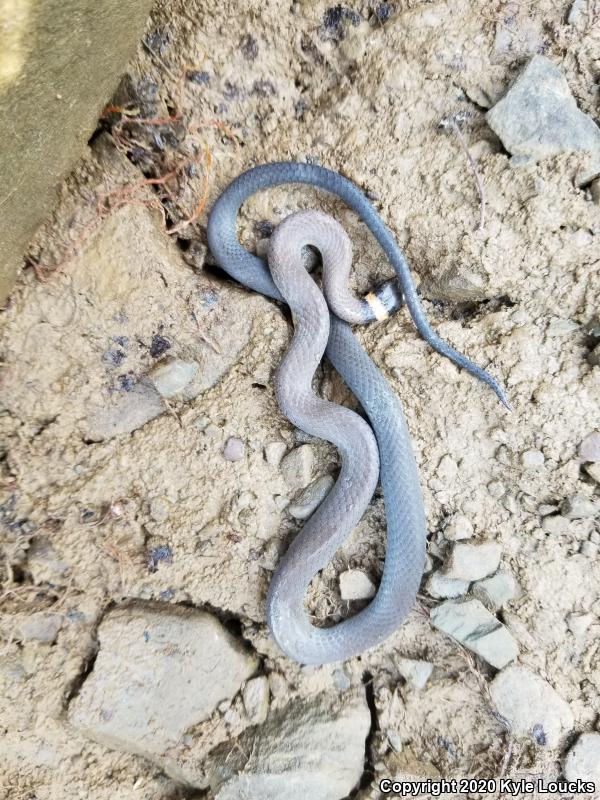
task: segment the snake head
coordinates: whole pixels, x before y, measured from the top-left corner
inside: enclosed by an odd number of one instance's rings
[[[386,281],[379,285],[376,289],[365,296],[365,300],[372,315],[372,320],[382,321],[388,318],[399,310],[403,304],[403,295],[397,280],[392,279]]]

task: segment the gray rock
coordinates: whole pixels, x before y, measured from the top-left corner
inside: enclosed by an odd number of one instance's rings
[[[264,448],[265,458],[268,464],[273,467],[277,467],[279,466],[287,448],[285,443],[281,441],[267,443]]]
[[[334,685],[338,690],[342,691],[346,691],[350,687],[351,683],[350,679],[347,675],[343,670],[338,668],[339,669],[335,669],[332,676]]]
[[[47,644],[52,644],[56,639],[63,623],[63,618],[61,614],[40,612],[32,615],[24,619],[19,626],[19,634],[21,639],[38,641]]]
[[[531,449],[523,452],[521,455],[521,462],[523,466],[529,469],[537,469],[543,466],[545,462],[544,454],[540,451],[535,449]]]
[[[567,16],[567,23],[578,31],[583,33],[588,23],[590,10],[589,7],[589,0],[574,0]]]
[[[471,591],[474,597],[478,599],[491,611],[495,613],[516,596],[517,590],[517,586],[514,577],[511,572],[504,570],[499,570],[496,574],[474,584]]]
[[[288,506],[288,511],[290,515],[297,519],[303,520],[308,519],[325,498],[333,486],[335,482],[331,475],[325,475],[318,478],[307,486],[295,499],[293,503]]]
[[[600,510],[600,505],[584,495],[577,494],[564,500],[561,509],[562,515],[568,519],[583,519],[595,516]]]
[[[288,800],[339,800],[349,794],[359,783],[364,767],[365,743],[371,724],[370,714],[362,688],[334,698],[322,695],[310,700],[295,699],[277,713],[272,713],[259,730],[252,729],[235,740],[217,748],[210,755],[206,766],[215,800],[280,800],[284,797]]]
[[[598,545],[590,541],[584,541],[581,545],[580,550],[581,554],[589,558],[596,558],[598,554],[599,550]]]
[[[244,705],[249,721],[253,724],[262,724],[267,717],[269,706],[269,682],[267,676],[259,676],[248,681],[244,686],[242,690],[242,697]]]
[[[430,576],[426,585],[426,591],[432,597],[437,599],[456,598],[466,594],[471,582],[462,580],[451,578],[438,571],[434,571]]]
[[[223,455],[226,460],[234,462],[243,459],[245,452],[245,447],[244,443],[241,439],[234,437],[230,437],[227,441],[223,450]]]
[[[557,748],[563,735],[572,729],[574,722],[573,714],[569,706],[548,683],[525,667],[519,666],[511,666],[499,673],[490,685],[491,697],[498,711],[508,722],[513,736],[524,739],[530,739],[539,745],[544,743],[551,748]]]
[[[476,599],[457,601],[449,600],[432,610],[430,614],[431,623],[437,628],[451,636],[497,669],[501,669],[516,658],[519,653],[518,645],[507,629]]]
[[[569,751],[564,761],[564,776],[569,782],[578,780],[595,782],[596,787],[600,786],[600,733],[593,732],[582,734],[574,745]]]
[[[585,437],[585,439],[580,443],[579,452],[583,461],[596,463],[600,462],[600,432],[594,432]]]
[[[280,469],[284,479],[288,486],[292,489],[302,489],[306,487],[311,479],[314,457],[312,446],[306,444],[302,444],[289,452],[282,460],[280,465]]]
[[[497,480],[493,480],[488,483],[486,487],[490,496],[496,499],[502,498],[505,493],[505,486],[501,481]]]
[[[463,514],[458,513],[453,515],[444,529],[443,534],[445,539],[452,541],[467,539],[472,537],[474,531],[473,526],[469,519]]]
[[[117,436],[129,434],[160,415],[165,409],[162,399],[154,387],[139,383],[131,392],[117,396],[113,396],[111,404],[106,407],[98,409],[90,414],[85,427],[84,434],[87,439],[98,442],[106,440]]]
[[[46,581],[51,583],[63,578],[68,573],[70,566],[61,556],[48,536],[40,535],[34,538],[27,552],[27,568],[31,573],[35,583],[40,583]]]
[[[464,581],[475,581],[486,577],[496,571],[499,565],[502,549],[500,545],[494,542],[487,542],[480,544],[472,544],[458,543],[453,546],[448,561],[444,566],[444,573],[447,577]]]
[[[595,482],[600,484],[600,463],[590,463],[585,465],[585,471]]]
[[[162,523],[168,519],[171,513],[172,505],[168,498],[162,496],[158,496],[151,499],[149,503],[149,515],[155,522]]]
[[[104,745],[149,757],[157,756],[180,741],[184,732],[208,717],[224,699],[232,698],[255,670],[258,661],[212,615],[192,609],[152,604],[125,607],[109,613],[101,623],[98,633],[100,647],[93,669],[69,707],[69,722],[90,738]]]
[[[372,598],[376,592],[376,588],[368,576],[363,571],[356,569],[350,569],[340,574],[339,579],[340,592],[342,600],[349,601]]]
[[[166,358],[159,362],[149,374],[149,376],[160,395],[165,398],[171,398],[181,393],[191,383],[198,373],[199,367],[196,362],[189,362],[173,358]]]
[[[404,678],[411,687],[417,690],[422,690],[425,686],[430,677],[433,670],[433,664],[423,660],[416,660],[404,658],[399,658],[396,663],[401,676]]]
[[[550,516],[546,516],[542,522],[542,527],[545,532],[554,535],[564,535],[569,529],[569,521],[561,515],[554,515]]]
[[[514,156],[537,160],[562,153],[576,151],[590,153],[590,168],[576,178],[579,185],[589,182],[600,172],[600,130],[591,118],[579,110],[562,71],[544,56],[535,55],[506,94],[486,115],[488,123],[501,140],[506,149]]]

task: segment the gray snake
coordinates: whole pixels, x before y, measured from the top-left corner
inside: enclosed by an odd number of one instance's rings
[[[250,169],[232,182],[214,204],[208,220],[208,242],[216,261],[228,274],[251,289],[290,305],[296,334],[276,374],[276,396],[282,412],[303,431],[334,443],[341,455],[341,470],[335,485],[292,542],[272,578],[267,597],[267,622],[276,641],[285,654],[303,664],[321,664],[346,659],[382,642],[404,621],[415,601],[425,562],[426,522],[417,469],[403,412],[390,386],[354,336],[347,322],[368,322],[376,317],[369,302],[351,297],[346,285],[351,263],[351,245],[342,228],[328,216],[312,211],[291,216],[276,228],[269,245],[269,264],[246,250],[237,241],[236,222],[241,205],[255,192],[281,184],[304,182],[339,196],[360,216],[380,244],[395,269],[402,296],[420,333],[433,348],[489,385],[508,408],[507,396],[493,377],[442,341],[427,324],[406,261],[394,238],[364,194],[353,183],[335,172],[313,165],[283,161]],[[383,491],[387,522],[387,553],[378,591],[369,604],[355,615],[329,628],[312,626],[304,609],[304,599],[311,580],[331,559],[358,522],[375,489],[379,477]],[[312,378],[324,351],[368,416],[370,426],[355,412],[316,397],[311,387]],[[304,245],[315,245],[323,260],[323,286],[327,301],[303,266],[301,252]],[[394,298],[389,284],[375,302],[392,309]]]

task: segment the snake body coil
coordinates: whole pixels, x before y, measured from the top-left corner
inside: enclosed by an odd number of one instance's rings
[[[351,247],[340,226],[325,215],[309,211],[290,217],[277,228],[270,242],[269,265],[243,248],[236,238],[236,219],[242,203],[259,190],[286,183],[306,183],[337,195],[360,215],[386,253],[395,270],[405,302],[419,331],[432,347],[491,386],[504,404],[508,405],[503,390],[490,375],[451,348],[433,332],[422,312],[406,261],[387,227],[358,188],[338,174],[314,165],[282,162],[254,168],[235,179],[215,203],[208,221],[208,245],[221,268],[248,287],[291,305],[296,333],[276,378],[277,399],[283,412],[297,427],[336,444],[341,456],[341,472],[334,487],[293,541],[273,576],[267,599],[267,620],[275,640],[287,655],[303,664],[319,664],[346,659],[382,642],[401,624],[414,604],[425,562],[426,522],[416,465],[403,412],[387,381],[364,351],[343,319],[362,323],[372,318],[364,302],[353,299],[343,285],[350,269]],[[383,490],[387,523],[387,552],[379,590],[367,607],[352,617],[330,628],[317,628],[310,623],[304,609],[304,598],[311,579],[325,566],[358,522],[375,488],[379,476]],[[310,382],[326,346],[326,354],[364,409],[371,427],[353,411],[315,397]],[[323,284],[331,314],[319,289],[302,266],[301,248],[308,244],[316,246],[323,258]]]

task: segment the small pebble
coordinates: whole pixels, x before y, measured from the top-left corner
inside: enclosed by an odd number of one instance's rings
[[[281,673],[275,672],[271,672],[268,677],[270,692],[273,697],[277,699],[288,696],[290,690],[287,682],[285,678]]]
[[[583,519],[595,516],[600,510],[600,505],[592,500],[581,494],[577,494],[564,500],[561,509],[562,515],[568,519]]]
[[[288,486],[292,489],[302,489],[306,487],[311,479],[314,457],[313,451],[311,445],[303,444],[290,451],[282,460],[280,465],[280,469],[284,479]]]
[[[580,444],[579,451],[581,457],[583,461],[596,463],[600,461],[600,432],[593,432],[586,437]]]
[[[350,687],[351,683],[350,679],[342,669],[338,668],[333,671],[333,681],[336,688],[341,691],[345,691]]]
[[[473,526],[469,519],[462,514],[455,514],[450,520],[446,526],[443,533],[445,539],[452,541],[467,539],[472,537],[474,531]]]
[[[587,8],[589,0],[574,0],[567,15],[567,22],[569,25],[574,27],[581,32],[584,32],[588,17],[588,10]]]
[[[267,716],[269,707],[269,679],[265,676],[259,676],[248,681],[242,689],[242,697],[246,713],[251,724],[260,724],[264,722]]]
[[[389,729],[386,733],[387,738],[390,745],[395,752],[400,752],[402,748],[402,740],[400,735],[397,731]]]
[[[544,465],[545,459],[544,455],[541,451],[534,449],[524,451],[521,455],[521,462],[526,468],[535,469],[542,467]]]
[[[584,541],[581,546],[580,550],[581,554],[587,557],[591,558],[595,558],[598,554],[599,549],[598,546],[590,541]]]
[[[288,508],[289,514],[295,518],[301,520],[308,519],[325,498],[335,483],[332,476],[328,475],[324,475],[309,484],[300,494]]]
[[[560,515],[546,516],[542,522],[542,527],[545,532],[554,535],[561,535],[566,533],[569,529],[569,523],[567,519]]]
[[[372,598],[376,592],[376,588],[368,576],[360,570],[355,569],[351,569],[340,574],[339,579],[340,592],[342,600],[349,601]]]
[[[495,499],[502,497],[505,492],[505,488],[502,482],[494,480],[488,483],[487,486],[488,493]]]
[[[577,780],[594,782],[596,786],[600,786],[600,734],[595,732],[581,734],[574,746],[570,749],[564,761],[564,777],[569,781],[577,781]]]
[[[223,455],[226,460],[234,462],[243,459],[245,454],[245,447],[244,443],[241,439],[234,437],[230,437],[227,441],[223,450]]]
[[[588,463],[584,468],[586,472],[596,483],[600,484],[600,463]]]
[[[205,430],[210,421],[205,415],[198,415],[193,419],[191,424],[198,430],[203,431]]]
[[[160,496],[151,499],[149,505],[149,513],[151,518],[156,522],[163,523],[169,517],[171,510],[171,503],[167,498]]]
[[[270,466],[275,467],[279,466],[287,448],[286,444],[281,441],[274,441],[265,445],[264,449],[265,459]]]
[[[558,337],[570,334],[579,329],[579,325],[571,320],[565,319],[556,319],[550,323],[547,329],[547,337]]]
[[[180,393],[188,386],[198,373],[199,365],[194,362],[188,362],[178,359],[164,359],[157,364],[152,370],[149,375],[156,389],[163,398],[170,398]]]
[[[443,481],[452,481],[457,476],[458,470],[458,466],[453,458],[448,454],[443,456],[438,465],[436,473]]]
[[[62,626],[63,619],[62,615],[55,613],[47,613],[39,612],[30,616],[21,623],[19,627],[19,634],[22,639],[38,641],[45,644],[50,644],[54,643]]]
[[[518,503],[516,499],[513,494],[507,493],[502,500],[502,505],[508,512],[512,514],[516,514],[519,508]]]
[[[495,613],[515,597],[517,591],[517,587],[513,574],[506,570],[499,570],[495,575],[475,583],[471,589],[473,596],[480,600],[489,610]]]
[[[470,586],[470,582],[451,578],[438,571],[431,573],[425,588],[428,594],[433,598],[440,599],[455,598],[466,594]]]
[[[471,544],[457,543],[453,547],[448,560],[444,567],[444,573],[447,577],[464,581],[475,581],[487,577],[496,571],[499,565],[502,549],[500,545],[494,542],[487,542],[480,544]]]
[[[416,660],[404,658],[400,658],[397,663],[400,674],[412,688],[419,690],[423,689],[431,676],[433,669],[433,664],[423,660]]]

